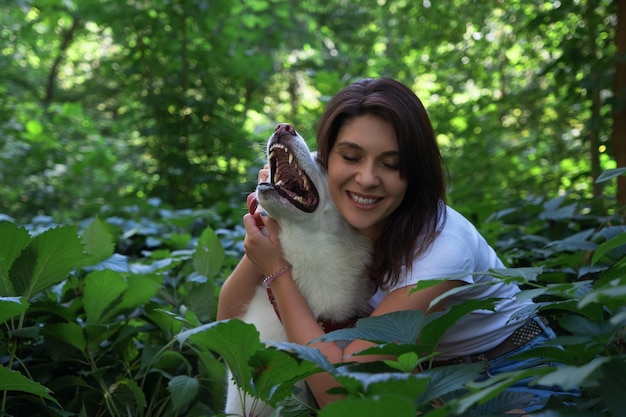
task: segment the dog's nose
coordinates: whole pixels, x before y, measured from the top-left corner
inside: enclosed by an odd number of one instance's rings
[[[295,136],[296,132],[293,126],[289,124],[285,123],[281,123],[281,124],[276,125],[275,132],[280,134],[285,133],[287,133]]]

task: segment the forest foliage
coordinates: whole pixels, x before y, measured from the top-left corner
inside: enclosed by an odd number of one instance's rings
[[[471,384],[475,370],[468,367],[446,371],[412,372],[427,360],[413,343],[376,332],[377,324],[365,322],[358,337],[370,338],[400,356],[383,371],[330,365],[306,347],[283,345],[264,348],[253,330],[238,321],[214,322],[218,289],[241,255],[246,194],[254,188],[266,138],[278,122],[291,122],[312,146],[317,120],[328,98],[347,83],[363,77],[393,77],[412,87],[429,110],[450,175],[449,203],[474,222],[511,269],[495,272],[501,279],[518,282],[557,331],[562,351],[551,348],[539,353],[562,365],[532,377],[582,389],[583,396],[567,406],[554,401],[544,410],[544,416],[619,416],[626,404],[618,388],[625,386],[626,229],[618,184],[625,169],[618,158],[626,138],[614,129],[614,115],[624,111],[626,93],[615,89],[619,66],[626,62],[616,43],[623,2],[604,0],[548,1],[477,1],[330,0],[316,1],[265,0],[14,0],[0,4],[0,338],[0,415],[122,416],[217,415],[223,404],[225,365],[239,367],[247,390],[263,387],[257,394],[289,416],[319,414],[291,401],[289,388],[294,379],[322,370],[331,372],[344,386],[347,399],[318,412],[323,417],[356,414],[390,416],[499,415],[521,399],[501,395],[506,386],[529,375],[511,374],[482,385]],[[400,325],[416,322],[435,345],[439,331],[454,322],[457,312],[428,320],[418,317],[389,317]],[[432,409],[432,398],[445,398],[444,407]]]
[[[316,122],[326,100],[341,87],[358,78],[388,76],[404,81],[418,93],[430,113],[451,175],[450,199],[454,206],[479,221],[510,202],[539,196],[554,197],[567,193],[602,196],[602,190],[592,182],[603,170],[616,168],[611,141],[611,110],[621,105],[612,91],[616,62],[615,38],[617,5],[609,0],[561,2],[515,0],[490,4],[476,1],[420,2],[364,0],[358,2],[322,1],[251,0],[239,3],[226,0],[140,0],[116,1],[18,0],[0,5],[2,26],[0,133],[0,212],[20,220],[39,214],[74,220],[92,216],[98,209],[157,197],[173,208],[219,207],[221,214],[243,203],[242,195],[254,184],[264,141],[277,122],[290,122],[313,144]],[[608,183],[608,196],[615,196],[614,183]]]

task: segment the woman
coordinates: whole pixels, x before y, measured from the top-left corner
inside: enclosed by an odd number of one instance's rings
[[[351,225],[374,242],[374,252],[369,275],[363,281],[371,280],[378,289],[371,299],[373,316],[404,310],[436,311],[446,307],[447,298],[429,309],[431,302],[448,291],[461,286],[469,286],[451,301],[460,302],[470,299],[500,298],[495,311],[477,310],[463,317],[442,338],[435,366],[457,363],[488,360],[490,372],[498,373],[498,367],[514,368],[523,364],[505,360],[510,356],[555,336],[539,319],[518,319],[515,313],[533,303],[513,299],[519,288],[512,284],[475,285],[493,281],[491,277],[471,273],[504,267],[494,251],[467,220],[445,204],[445,169],[430,120],[420,100],[407,86],[390,79],[366,79],[348,86],[334,96],[323,113],[317,131],[318,156],[328,172],[330,193],[340,212]],[[246,234],[244,244],[245,256],[222,287],[218,308],[218,320],[239,316],[258,285],[265,277],[272,276],[271,288],[289,341],[304,345],[324,334],[294,282],[282,256],[277,224],[262,213],[244,215]],[[332,342],[313,343],[332,362],[378,360],[376,356],[350,356],[373,344],[357,339],[343,348]],[[329,374],[316,374],[306,381],[321,408],[340,397],[326,393],[337,384]],[[410,293],[420,279],[449,278],[436,285]],[[539,389],[531,390],[538,400],[546,400],[552,391]],[[255,224],[261,220],[269,233],[262,233]],[[261,170],[260,178],[267,177],[267,170]],[[542,405],[534,405],[524,411],[530,411]]]

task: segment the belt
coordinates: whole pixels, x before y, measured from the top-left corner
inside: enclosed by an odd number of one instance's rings
[[[543,328],[533,319],[530,319],[527,323],[513,332],[510,336],[497,346],[485,352],[473,355],[463,356],[441,361],[432,361],[431,368],[457,364],[473,363],[480,362],[487,362],[510,352],[528,343],[544,332]],[[547,321],[544,317],[539,317],[542,322],[547,325]]]

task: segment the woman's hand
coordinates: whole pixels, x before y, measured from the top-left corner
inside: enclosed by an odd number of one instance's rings
[[[279,231],[279,225],[264,212],[256,212],[253,214],[248,214],[244,215],[243,220],[246,233],[244,240],[244,251],[246,255],[265,277],[269,275],[286,265],[287,263],[282,254],[282,249],[278,235]],[[263,224],[263,227],[259,228],[258,224]]]

